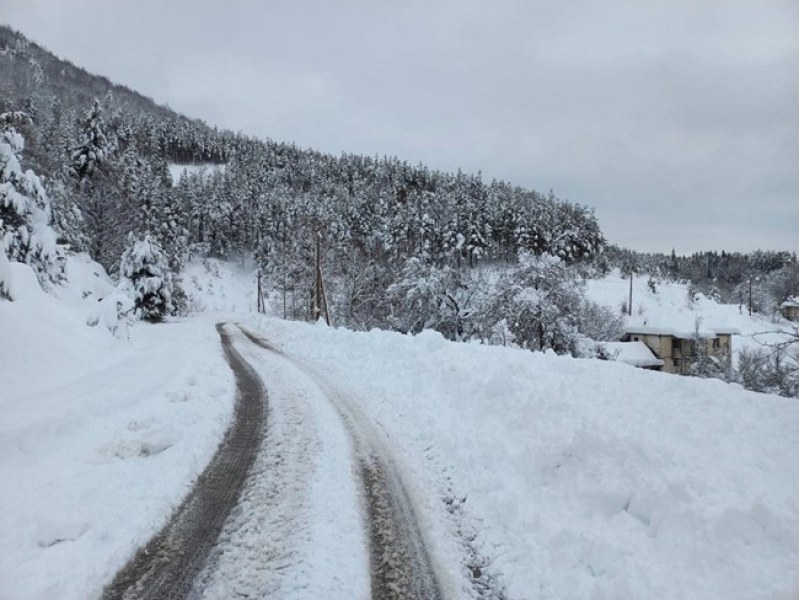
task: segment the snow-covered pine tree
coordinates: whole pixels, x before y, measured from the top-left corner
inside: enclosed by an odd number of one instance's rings
[[[23,171],[19,158],[24,146],[24,137],[14,129],[14,124],[29,119],[24,113],[1,113],[0,118],[0,246],[3,256],[3,264],[0,268],[0,293],[7,297],[11,296],[10,270],[7,261],[26,263],[32,267],[43,285],[59,280],[63,275],[64,249],[56,243],[56,234],[50,226],[50,202],[38,176],[30,170]]]
[[[99,100],[95,98],[92,107],[88,112],[84,121],[83,140],[73,151],[71,158],[71,166],[74,176],[80,181],[93,175],[97,167],[102,165],[106,157],[108,142],[103,129],[102,107]]]
[[[128,236],[128,244],[120,262],[120,288],[129,290],[134,300],[134,307],[138,318],[152,322],[159,322],[174,310],[172,292],[172,279],[166,257],[161,246],[155,237],[148,233],[138,236],[132,233]]]
[[[85,232],[85,223],[83,215],[74,199],[72,187],[69,183],[69,177],[62,168],[61,170],[47,180],[46,189],[51,200],[51,210],[53,227],[57,234],[57,242],[76,252],[81,252],[89,249],[89,241]]]

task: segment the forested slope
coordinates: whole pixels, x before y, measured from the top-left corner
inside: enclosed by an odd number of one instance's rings
[[[390,157],[336,156],[212,128],[200,121],[188,119],[132,91],[70,64],[7,28],[0,28],[0,112],[24,111],[32,121],[15,125],[28,141],[20,161],[43,177],[52,206],[53,224],[62,242],[77,250],[86,250],[112,272],[118,272],[123,251],[147,234],[160,245],[171,270],[178,273],[188,251],[227,259],[254,253],[266,273],[275,275],[274,281],[295,290],[309,287],[312,250],[317,236],[322,236],[327,274],[352,294],[355,287],[371,296],[381,295],[412,257],[432,266],[457,269],[489,261],[515,262],[518,252],[549,253],[571,263],[596,254],[605,242],[591,209],[501,181],[484,182],[479,174],[445,173]],[[168,177],[167,162],[227,163],[227,168],[210,176],[183,177],[175,188]],[[351,298],[344,313],[361,325],[379,323],[385,315],[373,318],[355,314],[365,301]]]

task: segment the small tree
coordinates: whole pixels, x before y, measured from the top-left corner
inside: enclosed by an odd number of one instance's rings
[[[462,339],[466,320],[470,313],[470,303],[473,296],[463,270],[447,266],[441,268],[427,264],[416,258],[410,258],[405,264],[399,279],[386,290],[386,296],[390,303],[392,311],[389,320],[399,331],[417,333],[426,328],[435,329],[451,340]]]
[[[624,320],[612,310],[607,307],[588,301],[583,301],[581,309],[577,316],[577,326],[580,333],[595,341],[617,341],[623,336],[624,330]]]
[[[5,258],[0,281],[5,296],[10,296],[10,272],[8,262],[20,262],[28,264],[33,268],[42,284],[60,280],[63,274],[64,249],[56,243],[56,234],[50,226],[50,202],[38,176],[30,170],[23,171],[20,162],[20,155],[24,147],[24,138],[14,128],[14,123],[25,122],[29,119],[25,113],[1,113],[0,118],[0,246]]]
[[[776,345],[772,347],[765,347],[761,349],[753,349],[743,348],[738,355],[738,365],[735,375],[735,380],[745,388],[753,391],[778,394],[787,397],[799,397],[799,365],[796,360],[790,356],[785,346]]]
[[[697,318],[695,322],[695,330],[691,342],[694,351],[693,361],[689,367],[689,374],[704,378],[716,378],[724,380],[731,380],[731,372],[730,357],[721,358],[711,354],[708,347],[708,338],[703,336],[700,328],[701,324],[701,318]]]
[[[558,258],[548,255],[537,256],[523,251],[519,257],[519,265],[501,279],[497,286],[497,295],[489,312],[497,323],[505,319],[508,331],[516,343],[525,348],[541,351],[551,349],[559,353],[580,354],[579,346],[582,341],[577,329],[577,318],[581,305],[580,285],[573,270]]]
[[[130,233],[128,240],[128,247],[122,255],[120,266],[120,286],[132,292],[136,314],[141,319],[152,322],[160,322],[164,316],[173,312],[172,276],[169,270],[166,257],[158,241],[148,233],[138,238]]]

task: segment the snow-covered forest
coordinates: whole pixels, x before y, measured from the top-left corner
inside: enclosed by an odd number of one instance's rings
[[[213,129],[200,122],[188,120],[135,94],[59,60],[6,28],[1,31],[2,111],[20,110],[30,118],[14,128],[27,139],[26,165],[46,180],[53,222],[61,241],[75,251],[86,250],[112,273],[118,273],[120,258],[133,237],[150,234],[160,243],[174,271],[188,252],[230,259],[255,252],[264,270],[301,287],[316,234],[322,234],[331,276],[350,282],[369,273],[378,294],[391,283],[390,272],[400,270],[407,259],[418,256],[428,264],[457,267],[493,260],[511,260],[519,250],[550,253],[571,262],[597,253],[604,241],[590,209],[503,182],[484,183],[479,175],[442,173],[395,159],[346,155],[338,157]],[[173,189],[167,167],[167,163],[227,163],[227,169],[207,177],[186,175]]]

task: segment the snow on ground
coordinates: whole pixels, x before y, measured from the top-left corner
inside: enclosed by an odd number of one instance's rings
[[[430,331],[414,337],[384,332],[357,333],[255,316],[254,269],[211,260],[190,262],[183,277],[191,305],[200,313],[185,321],[132,327],[130,340],[116,340],[100,328],[85,326],[87,314],[112,285],[94,263],[76,256],[70,260],[71,285],[44,295],[27,267],[13,265],[18,302],[0,302],[0,530],[0,598],[94,598],[139,545],[159,529],[209,459],[229,422],[234,395],[234,381],[221,353],[214,323],[237,311],[265,336],[311,365],[362,406],[386,434],[420,508],[420,519],[442,561],[458,555],[455,527],[477,527],[476,548],[494,560],[490,568],[506,581],[510,598],[664,598],[787,599],[799,596],[799,460],[799,404],[792,400],[751,393],[721,382],[646,372],[610,362],[578,360],[498,347],[450,343]],[[295,513],[295,530],[281,521],[286,541],[291,560],[286,580],[253,569],[260,580],[300,595],[325,588],[324,572],[363,562],[363,555],[319,556],[311,542],[335,536],[334,505],[353,507],[334,494],[317,455],[306,454],[309,484],[292,496],[318,519]],[[651,294],[644,280],[635,282],[634,314],[649,322],[679,314],[691,330],[698,315],[707,326],[736,327],[745,336],[775,325],[700,298],[689,308],[685,287],[658,283],[658,294]],[[338,447],[333,430],[326,431],[314,395],[275,363],[251,353],[266,381],[301,401],[287,417],[287,433],[304,412],[316,414],[317,427],[310,448]],[[257,551],[270,515],[260,514],[256,529],[229,530],[226,538],[238,552]],[[589,297],[613,307],[627,296],[626,279],[588,282]],[[207,597],[224,597],[237,563],[223,554]],[[443,496],[451,509],[462,502],[466,521],[450,522]],[[338,590],[362,590],[365,580],[339,582]],[[244,500],[259,503],[257,480]],[[352,491],[343,484],[336,493],[349,497]],[[239,577],[236,589],[249,584]]]
[[[158,326],[136,325],[129,340],[116,340],[99,327],[86,327],[86,319],[99,295],[111,287],[96,264],[76,256],[69,264],[73,284],[50,295],[42,293],[30,269],[14,264],[17,301],[0,303],[0,482],[0,597],[18,599],[82,599],[95,597],[135,550],[157,531],[191,486],[194,478],[209,460],[230,420],[234,398],[234,379],[221,353],[213,321],[201,319]]]
[[[182,274],[182,285],[189,299],[190,310],[194,313],[205,313],[230,314],[252,312],[257,309],[257,287],[256,270],[251,260],[234,264],[211,258],[195,259],[188,262]]]
[[[386,332],[357,333],[252,316],[249,323],[284,350],[304,359],[354,396],[389,435],[420,484],[416,491],[422,506],[435,515],[435,491],[445,471],[459,493],[466,497],[465,507],[481,524],[479,535],[486,553],[494,558],[493,569],[503,575],[511,598],[684,598],[711,599],[793,598],[799,595],[799,460],[799,404],[792,400],[748,392],[727,383],[643,371],[608,362],[571,359],[499,347],[450,343],[431,331],[412,337]]]
[[[202,174],[206,177],[209,177],[215,173],[220,172],[224,172],[226,168],[226,164],[206,163],[197,164],[193,163],[187,164],[168,163],[168,169],[174,185],[178,184],[184,173],[190,175]]]
[[[733,349],[735,353],[746,347],[760,348],[763,344],[784,341],[783,331],[790,331],[792,326],[789,321],[756,314],[749,316],[747,306],[736,304],[720,304],[700,293],[691,302],[687,284],[671,282],[656,282],[654,293],[648,284],[648,277],[636,276],[633,280],[633,314],[625,319],[630,326],[642,326],[672,330],[689,337],[694,333],[698,325],[700,330],[731,329],[739,333],[732,337]],[[621,312],[620,306],[629,300],[629,280],[615,272],[603,278],[586,280],[586,296],[592,301]]]

